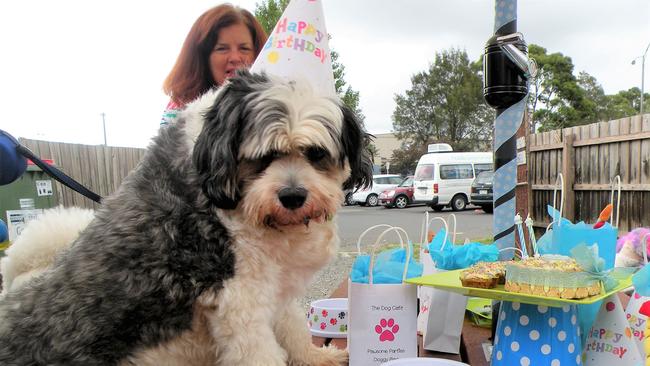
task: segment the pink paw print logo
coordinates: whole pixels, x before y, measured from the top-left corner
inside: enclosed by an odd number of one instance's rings
[[[391,318],[387,320],[385,319],[381,319],[379,324],[375,326],[375,331],[379,336],[379,340],[382,342],[386,341],[391,342],[395,340],[395,335],[399,330],[399,325],[395,324],[394,319]]]

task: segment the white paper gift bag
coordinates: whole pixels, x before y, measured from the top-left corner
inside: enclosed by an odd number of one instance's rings
[[[428,245],[431,240],[429,238],[429,229],[433,221],[441,221],[445,229],[444,241],[446,242],[448,238],[448,224],[442,217],[433,217],[430,221],[428,212],[425,212],[420,234],[420,261],[423,266],[423,271],[422,276],[436,273],[436,267],[428,251]],[[417,329],[419,334],[424,334],[427,324],[429,311],[431,308],[431,302],[435,289],[428,287],[418,286],[419,309],[417,323]],[[455,239],[456,223],[456,219],[454,213],[449,216],[454,218],[454,225],[453,236]]]
[[[423,345],[424,349],[441,352],[452,353],[458,354],[460,350],[460,343],[465,311],[467,304],[467,297],[462,295],[442,290],[434,289],[432,289],[430,306],[425,329],[423,333]],[[444,270],[436,270],[440,272]]]
[[[465,311],[467,304],[467,297],[459,294],[427,287],[421,287],[420,291],[421,297],[421,311],[424,298],[428,297],[427,311],[419,313],[419,321],[425,323],[421,331],[423,337],[423,348],[434,351],[459,354],[460,348],[461,335]],[[423,275],[436,273],[445,271],[437,268],[428,252],[422,260],[423,266]],[[448,237],[448,226],[441,218],[437,217],[432,220],[438,219],[443,221],[445,228],[445,234],[442,246],[448,245],[447,241]],[[456,225],[455,215],[454,217],[454,232],[453,237],[455,237]]]
[[[379,365],[390,360],[417,356],[417,331],[416,327],[417,301],[416,286],[404,283],[392,284],[378,284],[373,281],[374,253],[377,245],[383,236],[390,231],[400,231],[408,237],[402,228],[388,228],[380,235],[371,251],[368,278],[368,283],[357,283],[349,280],[348,287],[349,310],[348,347],[351,366]],[[406,278],[407,270],[410,257],[410,245],[406,245],[407,252],[402,281]]]

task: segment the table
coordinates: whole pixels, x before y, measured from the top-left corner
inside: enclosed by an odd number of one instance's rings
[[[418,335],[418,357],[441,358],[464,362],[473,366],[489,366],[490,362],[487,358],[483,345],[491,346],[491,330],[477,326],[466,317],[464,321],[461,337],[460,354],[452,354],[425,350],[422,346],[422,337]],[[331,345],[341,349],[347,348],[347,339],[343,338],[327,338],[312,336],[312,343],[318,346]],[[330,298],[347,298],[348,294],[348,279],[346,278],[330,296]],[[624,308],[626,307],[630,297],[621,291],[618,295]]]

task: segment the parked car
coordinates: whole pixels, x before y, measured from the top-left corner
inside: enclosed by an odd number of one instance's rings
[[[413,185],[414,181],[413,176],[408,176],[396,187],[392,189],[387,189],[380,193],[379,198],[379,204],[384,206],[388,208],[392,207],[396,207],[401,209],[406,207],[412,202],[413,196]]]
[[[344,190],[344,200],[343,204],[347,206],[349,205],[353,205],[355,204],[352,199],[353,194],[354,190],[352,189],[346,189],[348,190]]]
[[[394,188],[404,180],[400,175],[392,174],[382,174],[380,175],[373,175],[373,182],[371,187],[354,192],[352,196],[352,201],[361,205],[362,206],[376,206],[379,202],[379,195],[383,190]]]
[[[477,175],[482,171],[493,170],[492,153],[488,152],[453,152],[448,144],[431,144],[429,148],[430,152],[420,158],[415,171],[415,177],[414,202],[426,204],[436,211],[440,211],[445,207],[450,207],[455,211],[464,210],[470,199],[471,184]]]
[[[480,206],[486,213],[493,213],[493,193],[494,171],[484,171],[479,173],[473,182],[471,188],[470,202],[474,205]]]

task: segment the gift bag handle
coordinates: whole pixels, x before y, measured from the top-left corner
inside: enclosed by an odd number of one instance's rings
[[[358,254],[361,255],[361,241],[364,236],[369,232],[375,229],[380,228],[393,228],[393,226],[388,224],[379,224],[372,226],[365,230],[359,237],[357,242],[357,246]],[[400,247],[403,248],[404,246],[404,242],[401,233],[397,232],[400,240]]]
[[[507,247],[505,248],[499,249],[498,252],[500,253],[507,250],[512,250],[516,252],[519,252],[521,258],[523,258],[523,252],[520,248],[514,247]]]
[[[427,233],[429,227],[432,222],[437,220],[442,222],[444,224],[445,230],[445,237],[442,246],[441,245],[441,250],[444,248],[447,242],[448,237],[449,233],[449,230],[447,222],[442,218],[440,217],[434,217],[428,222],[427,227]]]
[[[385,234],[391,231],[397,232],[400,237],[400,241],[402,239],[401,235],[399,235],[400,231],[405,235],[407,240],[406,251],[406,260],[402,278],[402,282],[406,280],[407,271],[409,262],[411,257],[411,247],[407,232],[400,227],[390,227],[382,232],[377,239],[375,243],[371,248],[369,268],[369,284],[373,284],[373,273],[375,258],[376,250],[379,243]]]
[[[616,175],[610,182],[611,187],[610,194],[610,204],[614,205],[614,195],[615,191],[617,192],[616,215],[615,226],[614,223],[614,215],[611,215],[610,220],[610,224],[615,228],[619,228],[620,211],[621,189],[621,180],[620,175]]]
[[[452,217],[453,219],[452,243],[456,244],[456,239],[457,223],[457,219],[455,214],[451,213],[448,220],[451,221]]]
[[[421,248],[423,247],[427,238],[428,231],[429,213],[428,211],[425,211],[422,224],[421,227],[420,235],[420,239],[419,243]]]
[[[556,203],[558,187],[558,183],[561,190],[560,207],[559,211],[560,217],[556,219],[555,214],[552,218],[551,224],[557,222],[558,226],[561,225],[564,205],[564,200],[565,196],[564,191],[565,190],[564,183],[563,175],[559,172],[555,184],[553,194],[553,200],[552,204],[554,208]],[[548,232],[548,227],[547,230]]]

